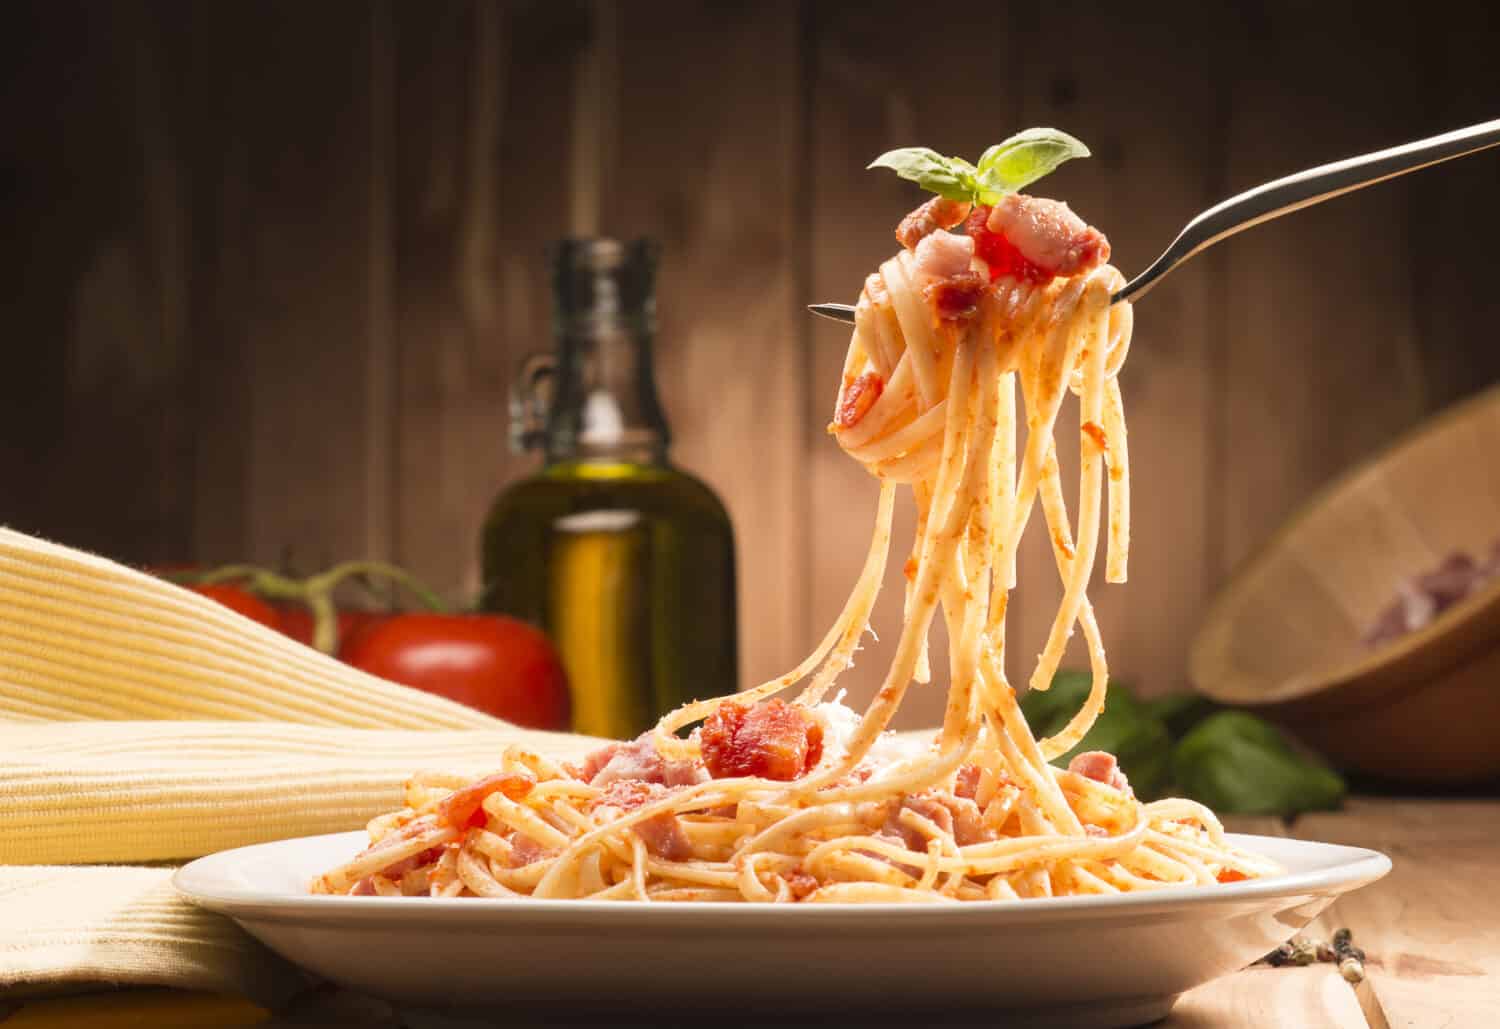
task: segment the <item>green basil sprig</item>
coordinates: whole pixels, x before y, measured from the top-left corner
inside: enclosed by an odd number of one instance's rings
[[[1260,719],[1242,711],[1221,711],[1198,724],[1179,741],[1171,758],[1174,780],[1188,795],[1222,813],[1267,814],[1286,815],[1338,807],[1346,791],[1344,780],[1329,768],[1295,751],[1278,731]]]
[[[1146,801],[1178,792],[1223,813],[1286,815],[1338,807],[1346,792],[1345,782],[1337,773],[1313,757],[1294,749],[1277,729],[1249,712],[1221,709],[1210,701],[1191,694],[1174,694],[1143,701],[1136,699],[1125,684],[1110,680],[1104,710],[1082,742],[1054,762],[1064,768],[1073,755],[1087,750],[1103,750],[1115,754],[1138,796]],[[1060,669],[1047,692],[1029,691],[1020,703],[1031,729],[1040,737],[1060,732],[1085,701],[1092,681],[1087,671]]]
[[[1101,750],[1115,755],[1137,794],[1145,800],[1163,796],[1170,777],[1171,742],[1166,726],[1154,716],[1118,681],[1110,680],[1104,709],[1081,742],[1055,761],[1064,768],[1073,756],[1086,751]],[[1087,671],[1063,669],[1057,673],[1049,691],[1028,691],[1020,705],[1033,732],[1040,738],[1060,732],[1084,703],[1090,690],[1092,678]]]
[[[1090,151],[1081,141],[1062,131],[1049,128],[1033,128],[1018,133],[986,150],[976,165],[960,157],[946,157],[926,147],[908,147],[889,151],[872,161],[868,168],[889,168],[902,178],[915,182],[924,189],[951,200],[994,205],[1007,193],[1016,192],[1048,174],[1070,158],[1090,156]]]

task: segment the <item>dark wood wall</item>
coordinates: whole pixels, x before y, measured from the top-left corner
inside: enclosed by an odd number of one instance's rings
[[[892,177],[861,171],[876,152],[913,141],[968,155],[1023,125],[1055,123],[1088,141],[1096,153],[1043,185],[1107,231],[1126,273],[1144,266],[1189,216],[1225,194],[1298,167],[1500,114],[1490,12],[1476,0],[1420,20],[1352,2],[1108,8],[1085,3],[979,5],[947,18],[930,6],[876,2],[605,2],[37,3],[0,11],[0,289],[4,403],[0,407],[0,521],[132,561],[257,559],[310,567],[356,553],[396,558],[456,596],[473,588],[477,524],[492,493],[532,464],[506,452],[506,390],[519,357],[548,343],[543,244],[567,232],[650,233],[664,239],[660,376],[681,462],[724,495],[739,530],[744,678],[770,677],[796,661],[836,613],[863,557],[875,488],[823,435],[846,336],[801,314],[807,300],[852,298],[866,272],[893,247],[889,228],[919,197]],[[1204,603],[1229,569],[1320,483],[1432,411],[1500,374],[1493,241],[1500,232],[1500,159],[1490,155],[1380,187],[1256,230],[1193,263],[1141,304],[1125,388],[1137,477],[1132,584],[1103,591],[1098,606],[1116,669],[1156,692],[1182,685],[1184,648]],[[1038,542],[1017,604],[1023,642],[1039,634],[1057,592]],[[894,597],[877,612],[876,628],[895,629]],[[854,676],[867,684],[879,661],[865,653]]]

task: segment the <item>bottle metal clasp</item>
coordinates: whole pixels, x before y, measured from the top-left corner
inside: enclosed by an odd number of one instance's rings
[[[515,453],[525,453],[541,447],[545,444],[557,370],[557,359],[554,353],[541,352],[530,355],[522,361],[511,390],[509,432],[510,444]]]

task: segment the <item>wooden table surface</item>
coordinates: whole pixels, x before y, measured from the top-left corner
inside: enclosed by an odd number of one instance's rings
[[[1473,1029],[1500,1025],[1500,800],[1404,800],[1355,798],[1339,813],[1308,815],[1289,824],[1277,819],[1230,819],[1230,829],[1373,847],[1390,855],[1395,868],[1386,878],[1340,900],[1307,931],[1326,937],[1346,925],[1367,954],[1367,979],[1352,988],[1330,964],[1275,968],[1255,966],[1186,993],[1161,1029],[1302,1029]],[[0,1016],[3,1029],[42,1029],[49,1026],[297,1026],[320,1025],[466,1029],[475,1023],[460,1019],[429,1022],[418,1016],[400,1016],[381,1001],[328,991],[304,999],[295,1010],[276,1017],[237,999],[198,997],[153,989],[27,1005]],[[967,1016],[940,1023],[952,1027],[999,1025],[993,1018]],[[840,1025],[839,1018],[818,1019],[820,1028]],[[865,1015],[857,1023],[870,1029],[878,1022]]]
[[[1367,981],[1352,989],[1331,965],[1274,968],[1255,966],[1185,994],[1163,1026],[1175,1029],[1227,1026],[1323,1026],[1356,1029],[1466,1029],[1500,1025],[1500,801],[1355,799],[1342,812],[1302,816],[1288,826],[1274,819],[1231,819],[1234,830],[1372,847],[1390,855],[1394,869],[1385,879],[1338,900],[1308,931],[1328,938],[1337,927],[1348,927],[1367,955]]]

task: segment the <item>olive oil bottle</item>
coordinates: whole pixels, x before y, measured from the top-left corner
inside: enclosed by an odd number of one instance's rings
[[[736,690],[737,642],[734,547],[730,519],[712,490],[668,461],[669,431],[658,399],[652,364],[656,246],[649,241],[566,240],[553,249],[556,352],[527,360],[512,397],[512,441],[520,450],[542,449],[545,463],[537,473],[508,487],[494,500],[482,532],[483,608],[523,618],[545,628],[561,651],[571,684],[574,731],[624,739],[646,730],[662,714],[690,700]]]

